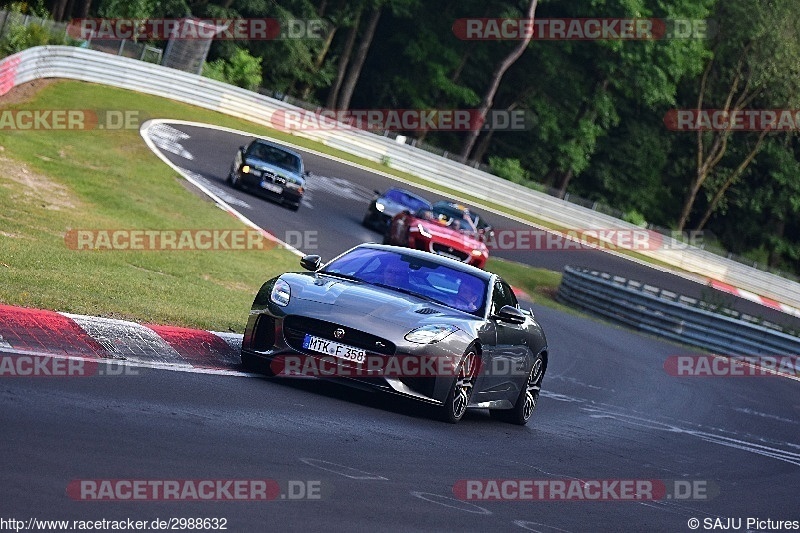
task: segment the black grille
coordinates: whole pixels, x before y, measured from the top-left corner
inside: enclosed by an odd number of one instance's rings
[[[435,309],[431,308],[421,308],[414,311],[416,313],[427,315],[441,313]]]
[[[310,334],[318,337],[363,349],[370,353],[385,355],[394,355],[396,350],[394,343],[380,337],[355,329],[334,323],[302,316],[291,315],[284,318],[283,330],[286,341],[292,348],[303,351],[302,344],[306,334]],[[339,328],[343,329],[345,333],[341,338],[337,338],[333,331]]]
[[[459,260],[464,261],[469,257],[468,253],[438,243],[434,243],[432,246],[433,251],[439,254],[446,255],[459,258]]]

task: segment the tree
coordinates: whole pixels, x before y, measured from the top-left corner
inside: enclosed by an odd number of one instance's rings
[[[342,53],[338,59],[337,72],[333,86],[329,89],[326,105],[328,109],[335,109],[341,88],[357,38],[362,6],[359,5],[350,24],[350,29]]]
[[[495,96],[505,73],[524,52],[532,38],[532,34],[526,32],[521,40],[501,62],[497,65],[490,78],[489,85],[484,95],[478,110],[478,123],[483,124],[487,116],[489,110],[493,105]],[[466,161],[469,157],[480,133],[480,128],[472,128],[468,133],[461,150],[461,157],[462,161]],[[525,18],[533,22],[538,0],[531,0],[525,13]]]
[[[800,265],[800,159],[800,139],[796,132],[768,135],[759,155],[747,169],[742,179],[733,185],[710,219],[709,224],[720,237],[721,241],[728,249],[773,267],[797,272]]]
[[[254,90],[260,86],[262,79],[261,73],[262,71],[260,58],[253,57],[247,50],[240,48],[233,54],[229,60],[220,59],[204,64],[203,69],[203,75],[207,77],[235,85],[250,90]]]
[[[719,23],[719,33],[713,48],[713,56],[707,63],[699,82],[696,94],[696,110],[711,106],[726,112],[739,112],[757,103],[765,108],[794,107],[800,99],[800,42],[796,22],[800,16],[800,5],[793,0],[774,0],[770,2],[743,3],[739,2],[719,2],[716,13]],[[725,157],[734,131],[729,128],[719,131],[697,131],[694,174],[689,184],[677,223],[677,230],[683,230],[688,223],[700,191]],[[704,225],[730,186],[740,178],[759,152],[768,132],[760,131],[749,149],[714,192],[708,209],[700,221]],[[749,134],[736,133],[741,137]]]
[[[350,65],[342,85],[341,92],[337,102],[338,108],[344,110],[349,109],[351,99],[357,83],[368,52],[374,36],[381,13],[381,8],[377,7],[372,10],[363,35],[360,41],[353,61]]]

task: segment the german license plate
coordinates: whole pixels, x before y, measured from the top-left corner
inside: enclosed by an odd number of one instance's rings
[[[281,194],[283,191],[283,187],[266,181],[262,181],[260,186],[264,189],[277,194]]]
[[[309,350],[321,353],[354,362],[363,363],[366,357],[366,353],[364,349],[354,347],[342,344],[329,340],[306,334],[303,343],[303,348]]]

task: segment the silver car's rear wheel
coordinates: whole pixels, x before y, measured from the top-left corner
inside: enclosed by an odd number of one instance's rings
[[[443,420],[452,423],[457,423],[465,414],[473,391],[479,360],[475,347],[470,347],[466,352],[459,365],[457,375],[443,406],[441,408],[441,415]]]

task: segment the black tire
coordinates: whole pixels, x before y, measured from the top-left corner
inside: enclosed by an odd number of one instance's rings
[[[232,169],[228,176],[228,182],[233,188],[237,189],[241,189],[241,184],[238,176],[238,172],[236,169]]]
[[[371,213],[368,211],[364,216],[362,220],[362,226],[369,228],[372,228]]]
[[[456,379],[454,380],[444,404],[439,409],[439,416],[443,421],[454,424],[459,422],[465,414],[474,388],[475,378],[480,361],[480,357],[474,345],[468,348],[463,356],[458,368]]]
[[[490,410],[490,416],[501,421],[521,426],[527,424],[533,413],[537,405],[542,381],[546,368],[542,354],[538,354],[531,367],[524,385],[518,396],[513,408],[505,410]]]

